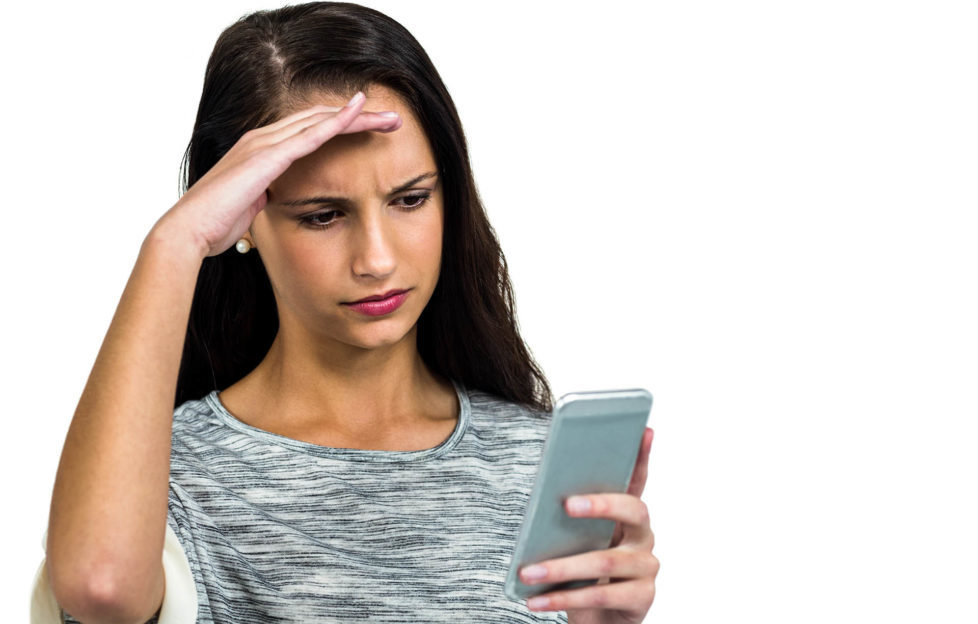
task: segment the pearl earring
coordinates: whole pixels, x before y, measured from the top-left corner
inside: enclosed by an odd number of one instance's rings
[[[246,239],[242,238],[235,245],[236,249],[239,253],[244,254],[248,252],[252,247],[250,243]]]

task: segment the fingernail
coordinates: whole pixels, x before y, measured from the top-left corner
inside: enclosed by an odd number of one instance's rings
[[[389,117],[393,118],[398,117],[398,113],[393,111],[384,111],[386,112],[382,112],[376,113],[379,115],[385,117]]]
[[[574,512],[581,513],[589,511],[591,508],[591,503],[589,499],[581,497],[571,497],[568,502],[569,511]]]
[[[547,569],[541,565],[534,564],[527,567],[522,570],[522,576],[527,580],[535,580],[544,578],[547,573]]]
[[[358,91],[351,99],[345,107],[351,107],[358,103],[361,100],[365,98],[365,96],[362,91]]]
[[[533,609],[540,609],[548,607],[550,604],[550,599],[546,597],[539,596],[529,599],[527,602],[527,607]]]

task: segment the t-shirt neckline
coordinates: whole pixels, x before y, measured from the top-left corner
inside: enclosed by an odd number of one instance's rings
[[[355,449],[323,446],[279,435],[244,423],[228,411],[220,400],[218,390],[213,390],[203,398],[222,423],[238,431],[264,442],[277,445],[299,452],[316,456],[351,461],[380,462],[414,462],[434,459],[448,453],[459,443],[468,427],[471,415],[471,407],[467,391],[460,383],[452,379],[459,403],[459,415],[455,428],[450,436],[437,446],[427,449],[407,451],[396,451],[365,449]]]

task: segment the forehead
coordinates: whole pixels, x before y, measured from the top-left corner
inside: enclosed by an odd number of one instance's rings
[[[367,131],[333,136],[312,153],[297,160],[277,179],[269,187],[269,202],[289,201],[310,193],[328,191],[346,194],[375,193],[392,188],[424,172],[437,170],[433,152],[424,130],[406,102],[390,89],[373,85],[364,92],[367,98],[362,110],[366,112],[396,111],[402,119],[402,126],[393,132]],[[342,107],[350,98],[323,94],[306,97],[296,111],[315,105]]]

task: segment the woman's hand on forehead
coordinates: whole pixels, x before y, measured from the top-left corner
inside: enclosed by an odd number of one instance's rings
[[[370,130],[381,132],[391,132],[401,127],[403,121],[396,111],[383,111],[377,112],[361,110],[352,123],[336,134],[348,134]],[[272,124],[250,131],[255,133],[273,132],[291,123],[316,114],[335,113],[342,111],[345,107],[339,107],[320,104],[316,104],[293,113]],[[397,123],[390,123],[396,118]]]
[[[402,119],[395,111],[364,112],[365,95],[359,91],[345,107],[316,105],[289,115],[271,124],[246,132],[216,164],[184,194],[182,198],[155,224],[170,239],[183,237],[207,256],[214,256],[227,250],[247,233],[256,215],[266,206],[268,185],[284,173],[293,162],[311,153],[335,136],[366,131],[393,132],[402,126]]]

